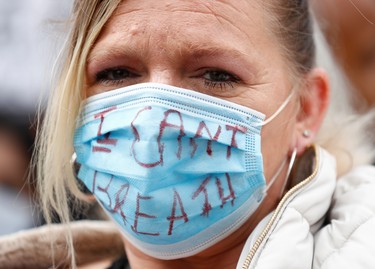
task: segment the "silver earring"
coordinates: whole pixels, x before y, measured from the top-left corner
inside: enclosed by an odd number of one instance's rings
[[[309,138],[311,135],[311,131],[307,129],[303,131],[303,135],[305,138]]]

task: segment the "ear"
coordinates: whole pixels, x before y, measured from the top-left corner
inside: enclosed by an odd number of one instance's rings
[[[324,118],[329,102],[330,95],[328,79],[326,72],[322,69],[318,68],[313,68],[305,77],[304,89],[301,89],[300,100],[300,109],[297,115],[297,121],[292,146],[293,146],[290,151],[291,153],[296,147],[298,155],[304,152],[305,148],[313,143],[316,135],[319,130]]]

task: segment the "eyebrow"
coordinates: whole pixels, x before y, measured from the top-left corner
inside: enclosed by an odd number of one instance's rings
[[[218,57],[226,59],[230,62],[235,63],[239,63],[248,69],[247,70],[254,74],[258,73],[258,69],[255,63],[256,59],[257,59],[255,55],[250,55],[238,49],[234,48],[230,46],[222,46],[214,44],[197,44],[192,46],[184,47],[184,49],[189,51],[182,51],[189,57],[198,60],[206,58]]]
[[[220,55],[224,54],[236,58],[245,57],[249,55],[236,49],[214,44],[213,45],[209,44],[188,44],[183,47],[183,49],[180,45],[180,54],[184,53],[190,56],[202,57],[203,56],[213,56]],[[139,54],[140,49],[128,44],[131,42],[126,42],[120,46],[112,46],[110,49],[106,48],[94,48],[89,54],[87,61],[90,62],[95,58],[100,57],[105,57],[118,56],[122,54],[133,55]]]
[[[89,64],[93,62],[98,58],[100,59],[105,58],[116,58],[120,56],[121,55],[129,54],[131,55],[136,53],[136,49],[131,49],[131,47],[123,46],[124,45],[120,46],[106,46],[103,48],[101,47],[99,48],[95,46],[94,47],[90,52],[87,58],[87,64]]]
[[[174,58],[178,52],[180,58],[181,57],[195,61],[198,61],[207,58],[213,58],[217,57],[227,59],[228,62],[233,63],[240,64],[253,74],[255,74],[259,71],[255,63],[256,59],[257,59],[255,55],[250,55],[241,50],[234,47],[230,44],[224,44],[216,42],[212,43],[202,43],[191,43],[177,44],[177,48],[173,55],[168,57]],[[123,41],[120,43],[110,43],[104,44],[104,47],[94,47],[87,59],[87,67],[94,63],[103,59],[119,59],[128,57],[129,59],[133,58],[148,57],[148,55],[144,55],[148,50],[133,45],[130,40],[128,41]]]
[[[189,46],[186,52],[185,53],[191,56],[199,57],[210,56],[208,57],[214,56],[218,56],[223,55],[232,57],[236,59],[241,58],[243,58],[247,56],[247,54],[236,49],[224,47],[225,46],[217,46],[203,45],[199,44],[197,45]]]

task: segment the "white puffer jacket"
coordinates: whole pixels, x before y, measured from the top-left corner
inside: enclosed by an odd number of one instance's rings
[[[284,197],[276,210],[260,222],[248,239],[240,258],[237,269],[269,269],[273,268],[282,269],[334,269],[338,268],[363,269],[375,268],[375,167],[369,166],[359,167],[337,180],[335,170],[335,160],[324,150],[316,146],[311,157],[315,159],[314,165],[306,178],[292,188]]]
[[[337,180],[335,170],[335,161],[325,150],[317,147],[307,152],[307,162],[302,159],[296,167],[305,168],[295,172],[295,178],[306,178],[298,183],[286,194],[276,210],[260,222],[249,238],[242,252],[237,269],[341,269],[375,269],[375,167],[369,166],[359,167]],[[31,269],[50,268],[51,264],[50,247],[50,238],[45,226],[40,228],[5,237],[0,239],[0,268],[15,269],[27,268]],[[77,252],[76,257],[79,265],[115,257],[124,254],[121,236],[115,225],[107,221],[99,222],[89,221],[73,223],[71,227]],[[52,234],[57,235],[58,244],[64,241],[64,227],[60,225],[52,228]],[[58,247],[55,254],[57,263],[61,263],[66,255],[66,247]],[[313,163],[313,167],[304,163]]]

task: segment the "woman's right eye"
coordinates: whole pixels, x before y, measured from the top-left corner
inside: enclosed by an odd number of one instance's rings
[[[123,83],[127,79],[139,77],[140,76],[128,70],[128,69],[120,67],[115,67],[117,68],[112,68],[106,69],[97,73],[96,76],[96,82],[108,85],[114,84],[115,85]]]

